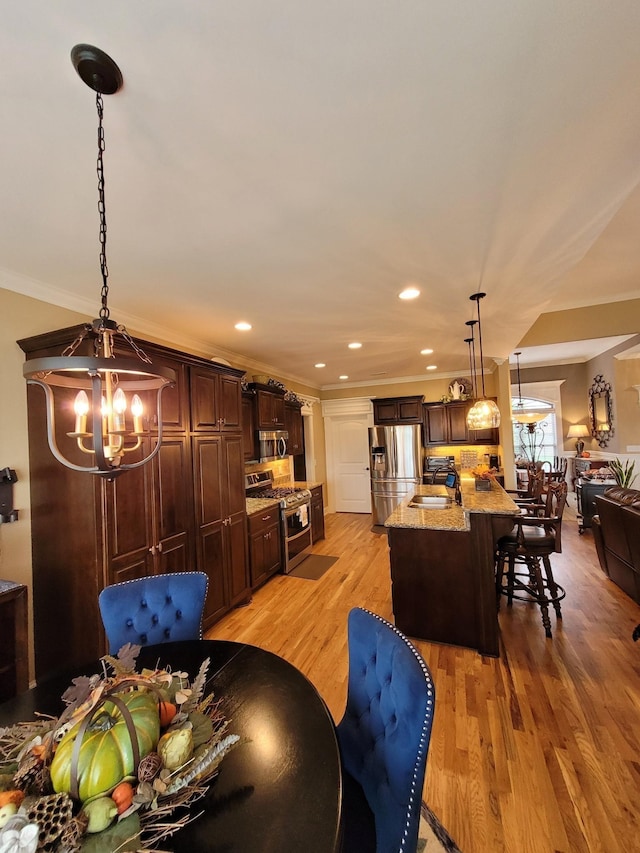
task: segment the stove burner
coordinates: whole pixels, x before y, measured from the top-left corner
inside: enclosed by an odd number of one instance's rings
[[[272,498],[279,498],[299,493],[299,490],[293,487],[275,487],[273,488],[264,490],[259,493],[261,497]]]

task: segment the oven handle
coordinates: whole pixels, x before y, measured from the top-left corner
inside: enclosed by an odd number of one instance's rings
[[[310,522],[306,527],[297,533],[291,536],[286,536],[286,543],[288,543],[297,540],[297,539],[310,533],[310,529],[311,527]]]
[[[285,518],[288,518],[295,514],[299,511],[302,506],[307,506],[308,510],[306,511],[310,512],[310,501],[306,501],[303,503],[299,504],[295,507],[291,507],[283,509],[283,514]]]

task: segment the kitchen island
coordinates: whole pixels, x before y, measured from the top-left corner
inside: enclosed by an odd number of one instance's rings
[[[472,648],[485,655],[499,656],[499,635],[494,578],[494,552],[497,539],[512,529],[514,517],[520,510],[500,485],[492,480],[490,491],[476,491],[474,478],[463,476],[461,480],[462,504],[446,503],[444,508],[421,508],[412,500],[414,495],[432,497],[454,496],[445,486],[420,486],[396,508],[386,521],[390,550],[393,610],[396,626],[410,637]]]

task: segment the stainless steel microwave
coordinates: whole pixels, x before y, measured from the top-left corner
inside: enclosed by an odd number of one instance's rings
[[[257,434],[259,446],[259,461],[263,462],[285,458],[288,453],[288,431],[284,430],[258,430]]]

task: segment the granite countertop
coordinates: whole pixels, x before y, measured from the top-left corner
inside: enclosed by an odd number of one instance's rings
[[[246,511],[248,515],[250,515],[261,512],[279,505],[279,500],[272,498],[254,498],[248,497],[246,500]]]
[[[466,531],[470,530],[469,517],[470,513],[482,513],[518,515],[520,510],[506,492],[497,483],[491,482],[491,491],[476,491],[474,478],[463,475],[461,479],[462,507],[452,502],[450,508],[442,509],[426,509],[410,507],[409,504],[414,494],[427,495],[440,495],[447,493],[453,498],[454,490],[440,486],[418,485],[413,493],[406,498],[392,513],[385,522],[385,527],[458,531]]]

